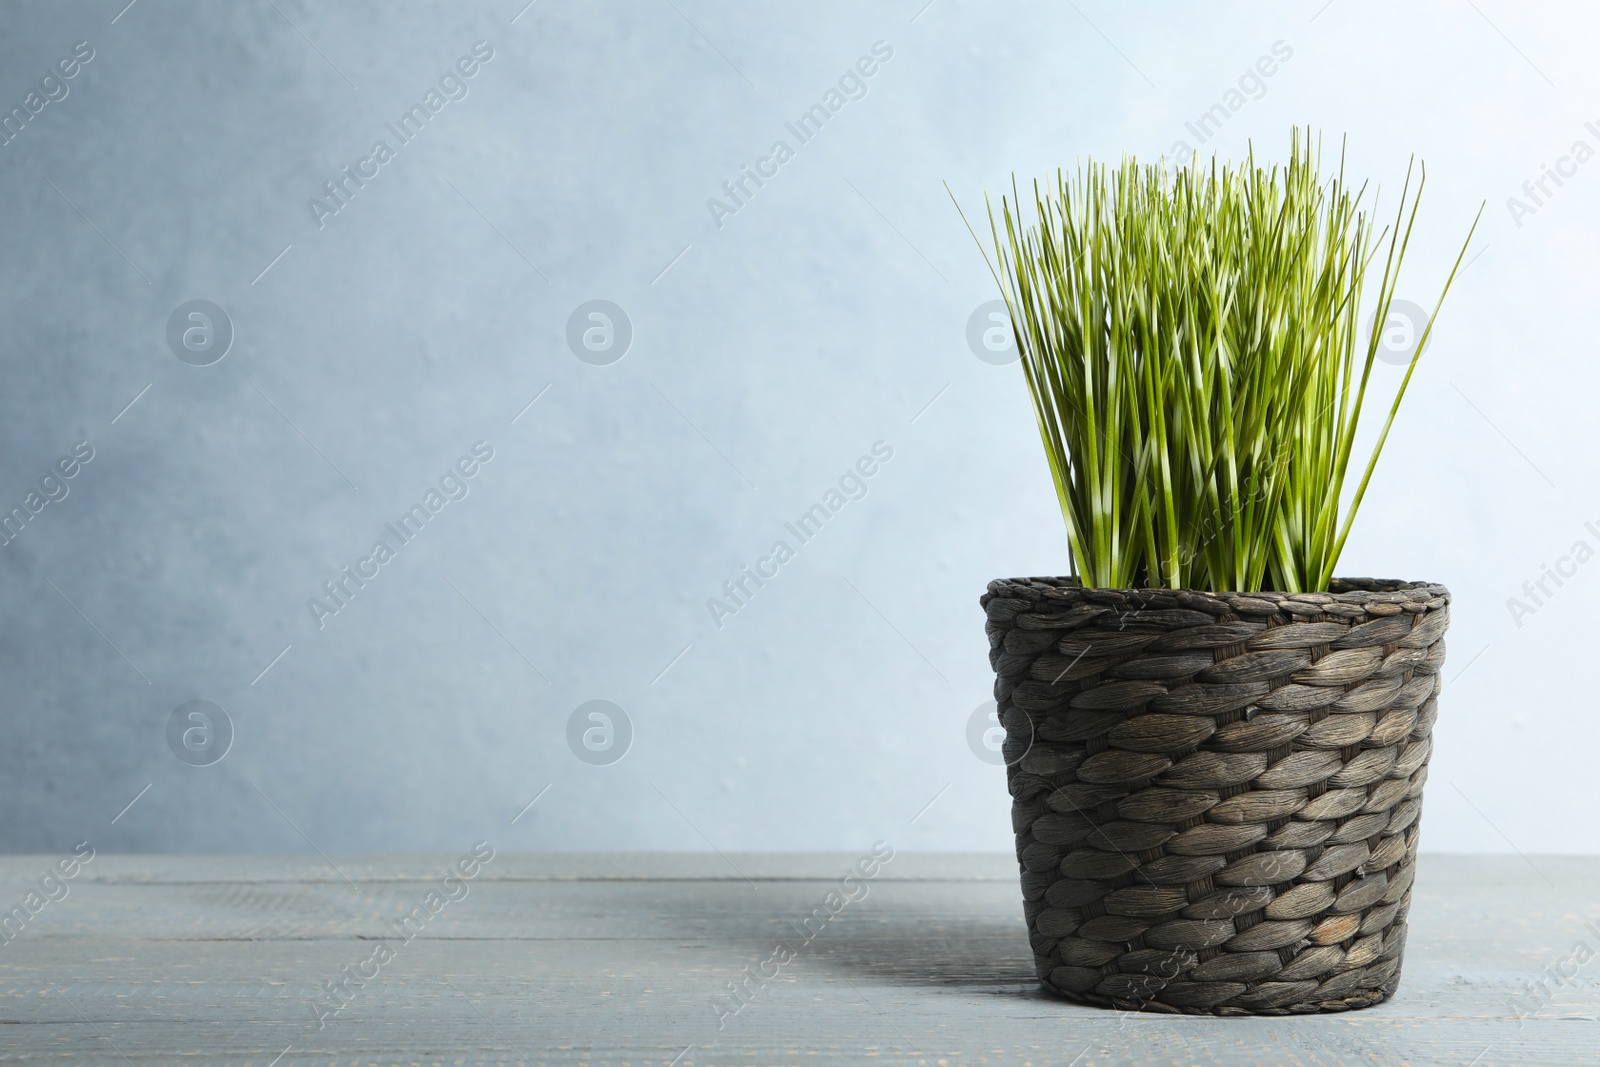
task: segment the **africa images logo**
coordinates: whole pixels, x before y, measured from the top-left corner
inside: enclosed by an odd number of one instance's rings
[[[413,103],[396,121],[384,124],[396,143],[392,146],[383,138],[374,142],[368,154],[351,165],[344,166],[336,177],[325,182],[323,187],[326,199],[314,196],[307,200],[307,208],[318,230],[325,228],[327,219],[341,212],[369,182],[381,173],[381,168],[397,158],[398,151],[419,136],[430,120],[444,110],[448,103],[464,100],[470,92],[469,82],[495,55],[493,47],[481,39],[473,45],[470,55],[460,57],[454,66],[438,78],[438,88],[429,87],[419,103]]]

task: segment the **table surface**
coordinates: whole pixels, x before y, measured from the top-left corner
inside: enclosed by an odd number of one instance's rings
[[[11,939],[0,946],[0,1061],[29,1063],[290,1064],[591,1064],[654,1065],[880,1063],[1073,1065],[1142,1064],[1553,1066],[1600,1063],[1600,923],[1600,857],[1422,856],[1401,987],[1389,1004],[1332,1016],[1226,1019],[1124,1013],[1069,1004],[1042,994],[1034,980],[1013,857],[992,854],[898,853],[865,882],[839,887],[854,854],[500,854],[445,882],[464,855],[93,857],[66,880],[47,880],[60,857],[0,857],[0,909],[12,908]],[[749,977],[739,1001],[727,997],[729,983]]]

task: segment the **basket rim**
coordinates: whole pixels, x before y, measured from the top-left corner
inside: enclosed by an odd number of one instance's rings
[[[1299,593],[1275,590],[1234,591],[1230,590],[1170,589],[1163,587],[1084,587],[1078,578],[1070,576],[1030,576],[995,579],[988,584],[988,592],[1024,591],[1061,598],[1085,595],[1096,597],[1122,597],[1137,601],[1161,597],[1206,598],[1220,600],[1244,598],[1280,602],[1286,600],[1316,603],[1336,602],[1353,604],[1451,597],[1448,588],[1436,582],[1364,577],[1332,578],[1328,591]]]

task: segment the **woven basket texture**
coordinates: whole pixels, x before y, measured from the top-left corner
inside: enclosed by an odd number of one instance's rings
[[[1364,1008],[1387,999],[1398,985],[1418,839],[1418,822],[1444,657],[1449,595],[1444,586],[1373,579],[1336,579],[1329,593],[1302,594],[1086,589],[1070,578],[1028,578],[993,581],[983,597],[1005,747],[1026,919],[1039,977],[1048,990],[1077,1002],[1127,1009],[1189,1013],[1285,1015]]]

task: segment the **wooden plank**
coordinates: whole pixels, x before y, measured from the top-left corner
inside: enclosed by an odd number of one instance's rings
[[[1400,995],[1387,1005],[1343,1016],[1228,1020],[1135,1015],[1078,1007],[1041,995],[1034,981],[1011,856],[899,854],[868,885],[867,894],[828,918],[826,894],[853,855],[499,854],[467,884],[465,895],[418,924],[409,940],[394,927],[441,879],[457,856],[332,856],[343,877],[318,857],[97,857],[0,952],[0,1060],[21,1062],[269,1064],[336,1063],[764,1064],[829,1062],[1090,1064],[1191,1063],[1545,1065],[1593,1064],[1600,1041],[1600,960],[1584,965],[1537,1015],[1519,1025],[1514,1014],[1541,969],[1568,959],[1577,940],[1598,950],[1600,858],[1502,857],[1423,856]],[[372,958],[381,943],[393,954],[320,1029],[312,1006],[328,981]],[[18,900],[54,857],[0,858],[0,901]],[[757,972],[781,942],[795,957],[764,982],[750,980],[743,1005],[725,998],[729,984]]]

